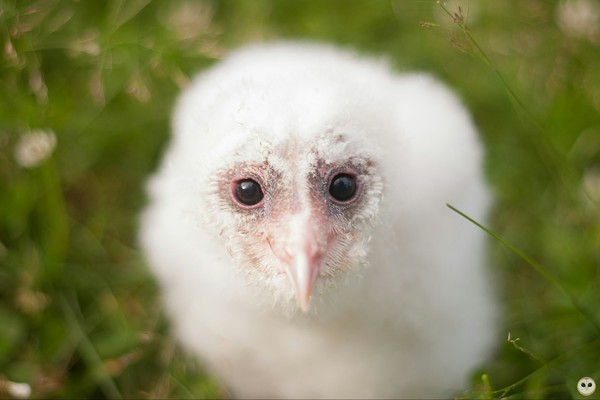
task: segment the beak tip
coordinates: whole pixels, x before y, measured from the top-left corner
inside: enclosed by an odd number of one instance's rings
[[[304,314],[306,314],[309,312],[310,306],[309,299],[305,299],[307,300],[300,301],[299,307]]]

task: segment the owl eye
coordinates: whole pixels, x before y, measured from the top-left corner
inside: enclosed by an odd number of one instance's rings
[[[351,200],[355,197],[357,190],[357,186],[356,181],[354,177],[348,174],[337,174],[332,180],[329,189],[329,194],[336,200],[340,202],[347,202]]]
[[[233,194],[236,200],[242,204],[248,206],[252,206],[256,205],[261,202],[264,197],[262,189],[259,183],[252,179],[247,178],[238,181],[234,183]]]

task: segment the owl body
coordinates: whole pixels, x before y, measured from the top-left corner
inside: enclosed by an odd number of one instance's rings
[[[448,89],[426,74],[395,74],[384,62],[363,58],[345,50],[317,44],[277,43],[244,47],[199,76],[182,95],[174,112],[173,137],[159,169],[148,183],[150,201],[141,219],[140,241],[151,268],[159,282],[173,330],[185,348],[197,355],[236,397],[311,398],[449,397],[465,387],[470,373],[488,357],[493,348],[496,313],[495,299],[485,265],[485,241],[480,231],[445,207],[448,202],[483,222],[491,201],[481,173],[483,154],[476,131],[464,107]],[[290,275],[283,272],[286,257],[297,257],[279,249],[279,241],[324,247],[311,253],[317,259],[313,286],[309,286],[310,309],[300,310]],[[240,204],[234,197],[241,178],[259,183],[265,198],[255,205]],[[335,200],[332,179],[348,175],[357,182],[353,198],[348,201]]]

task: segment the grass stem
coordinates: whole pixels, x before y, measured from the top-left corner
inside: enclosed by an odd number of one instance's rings
[[[461,211],[449,204],[446,204],[446,206],[490,235],[508,249],[519,257],[533,268],[537,272],[541,275],[564,295],[568,298],[573,307],[577,310],[595,327],[598,332],[600,332],[600,323],[595,318],[593,314],[582,308],[573,295],[566,290],[563,285],[542,266],[522,251],[508,242],[496,233],[482,225]]]
[[[98,380],[99,387],[107,398],[116,399],[121,399],[123,398],[117,386],[111,377],[92,343],[81,326],[72,308],[64,296],[60,295],[60,299],[63,313],[71,330],[74,334],[78,341],[78,348],[82,358],[89,367],[91,371],[95,371],[95,376]]]
[[[467,39],[473,46],[482,60],[493,72],[497,77],[509,95],[510,99],[516,104],[518,109],[531,121],[539,134],[533,136],[534,131],[526,130],[530,134],[534,149],[536,152],[545,168],[551,173],[550,177],[566,189],[565,193],[573,198],[579,193],[571,182],[578,182],[578,179],[570,179],[577,175],[575,169],[567,160],[566,156],[560,152],[550,140],[546,129],[542,123],[538,120],[513,89],[499,69],[480,45],[470,31],[459,7],[458,12],[453,14],[445,5],[443,1],[439,0],[436,2],[443,10],[456,24]]]

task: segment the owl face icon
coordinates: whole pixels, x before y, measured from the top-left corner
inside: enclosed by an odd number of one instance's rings
[[[588,377],[583,377],[578,381],[577,385],[577,389],[580,394],[587,397],[588,396],[592,395],[595,391],[596,387],[596,383],[595,382],[592,378]]]

